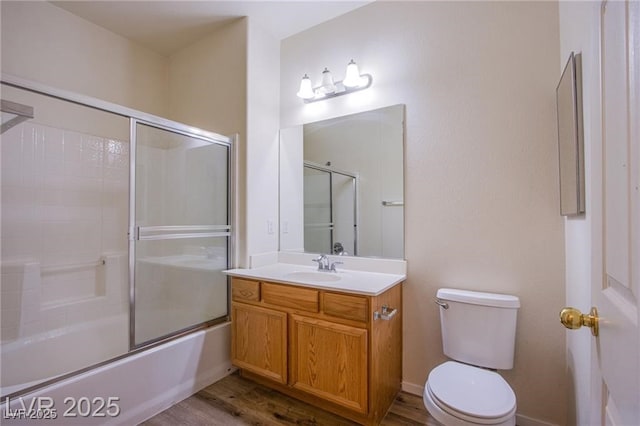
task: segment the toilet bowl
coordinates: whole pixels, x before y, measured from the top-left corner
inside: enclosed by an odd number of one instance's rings
[[[448,361],[438,366],[431,371],[427,380],[423,397],[425,406],[434,419],[446,426],[488,425],[515,426],[516,400],[515,395],[512,389],[500,375],[495,372],[452,361]]]
[[[433,418],[443,426],[493,425],[498,426],[515,426],[516,408],[516,396],[510,386],[495,370],[513,368],[515,343],[516,318],[520,303],[516,296],[452,289],[439,289],[435,300],[440,309],[440,319],[444,354],[451,360],[437,366],[428,375],[423,394],[424,405]]]

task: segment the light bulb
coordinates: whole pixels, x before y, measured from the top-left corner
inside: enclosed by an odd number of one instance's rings
[[[334,93],[336,89],[333,78],[330,71],[325,67],[325,68],[322,74],[322,81],[320,90],[325,94],[330,93]]]
[[[346,75],[342,83],[346,87],[350,88],[357,87],[361,84],[361,78],[357,64],[352,59],[347,66]]]
[[[312,86],[311,81],[307,74],[305,74],[302,79],[300,85],[299,91],[297,92],[297,96],[303,99],[311,99],[315,97],[315,94]]]

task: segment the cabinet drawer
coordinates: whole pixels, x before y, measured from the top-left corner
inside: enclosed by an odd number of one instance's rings
[[[262,300],[266,303],[274,305],[312,312],[318,312],[318,291],[316,290],[297,287],[286,285],[282,285],[270,283],[262,283]]]
[[[238,278],[233,278],[232,283],[232,299],[240,301],[259,301],[260,297],[260,283],[256,281],[252,281]]]
[[[359,321],[366,322],[368,318],[368,301],[366,297],[326,292],[323,295],[323,312],[328,315],[340,318]]]

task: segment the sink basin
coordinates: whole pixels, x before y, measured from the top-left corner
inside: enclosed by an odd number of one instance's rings
[[[301,271],[296,271],[284,275],[284,279],[299,280],[304,281],[327,282],[333,282],[340,281],[341,277],[335,273],[329,272],[323,272]]]

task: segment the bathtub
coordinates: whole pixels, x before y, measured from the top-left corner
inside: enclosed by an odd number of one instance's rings
[[[129,317],[122,301],[128,294],[126,285],[126,258],[120,254],[104,256],[106,292],[101,296],[59,305],[34,305],[35,311],[26,312],[27,321],[36,312],[46,330],[2,342],[0,377],[1,381],[0,424],[5,425],[28,424],[34,420],[21,418],[19,410],[22,406],[30,407],[35,402],[53,403],[58,418],[46,420],[46,424],[61,425],[137,424],[165,409],[230,373],[232,369],[230,359],[230,328],[228,323],[219,324],[134,353],[129,353]],[[10,277],[11,291],[17,292],[37,290],[41,284],[40,265],[36,262],[29,262],[22,265],[2,265],[3,277]],[[89,412],[90,416],[77,415],[72,417],[73,412],[65,413],[74,401],[86,403],[76,409],[99,408],[100,401],[107,402],[110,398],[119,410],[116,416],[99,416],[105,411]],[[218,296],[213,298],[211,306],[207,305],[209,313],[225,315],[227,307],[226,280]],[[141,321],[162,324],[168,313],[151,305]],[[102,363],[99,367],[64,378],[65,374]],[[58,326],[49,320],[59,317],[66,320]],[[49,385],[37,387],[53,378],[60,379]],[[17,318],[16,327],[22,327],[22,318]],[[174,304],[179,301],[177,296],[172,296]],[[87,401],[95,405],[87,407]],[[53,311],[57,316],[47,315]]]
[[[110,359],[128,352],[128,339],[129,321],[127,313],[116,316],[79,324],[41,333],[2,344],[1,394],[3,397],[45,381]],[[69,348],[76,349],[71,352]]]
[[[234,371],[229,358],[230,350],[230,326],[227,322],[194,332],[160,345],[130,355],[15,398],[3,398],[0,408],[0,424],[5,425],[16,425],[33,424],[34,420],[21,418],[20,407],[36,406],[41,403],[55,411],[55,418],[42,420],[43,424],[71,426],[114,425],[127,425],[138,424]],[[111,401],[111,411],[99,406],[106,401]],[[50,354],[42,353],[43,358],[50,358]]]

